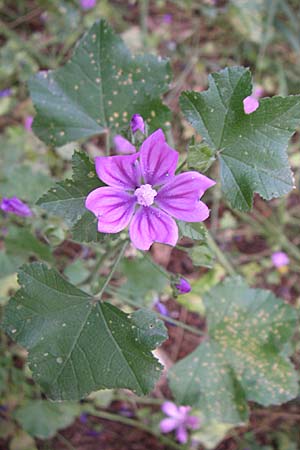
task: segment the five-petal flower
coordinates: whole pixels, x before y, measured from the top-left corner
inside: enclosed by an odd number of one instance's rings
[[[216,182],[197,172],[186,172],[179,175],[175,175],[179,154],[167,144],[163,132],[159,129],[150,135],[142,144],[139,152],[131,155],[103,157],[95,157],[96,171],[100,179],[109,186],[94,189],[88,196],[85,204],[87,209],[93,212],[98,219],[98,231],[106,233],[116,233],[129,226],[130,238],[135,247],[141,250],[148,250],[154,241],[175,246],[178,239],[178,229],[174,218],[190,222],[197,222],[204,221],[209,215],[209,208],[199,199],[209,187],[213,186]]]
[[[168,433],[174,430],[177,438],[178,442],[182,443],[186,443],[188,440],[188,429],[196,429],[200,427],[200,422],[197,416],[190,415],[191,407],[187,406],[178,406],[172,402],[168,401],[163,403],[161,410],[169,417],[164,419],[160,422],[160,429],[162,433]]]

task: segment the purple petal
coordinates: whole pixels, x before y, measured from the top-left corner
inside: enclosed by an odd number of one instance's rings
[[[175,284],[175,286],[178,290],[180,294],[185,294],[190,292],[191,290],[191,286],[189,282],[186,279],[182,278],[181,278],[179,283],[177,284]]]
[[[170,401],[167,401],[162,404],[161,409],[165,414],[174,418],[178,418],[179,414],[179,412],[178,408],[176,404]]]
[[[120,135],[116,135],[114,138],[114,142],[115,148],[117,153],[126,154],[131,154],[136,152],[136,149],[134,145],[122,136]]]
[[[245,114],[250,114],[254,112],[259,106],[259,101],[253,96],[247,96],[243,101],[244,110]]]
[[[134,114],[131,119],[130,125],[131,125],[132,132],[135,133],[139,130],[141,133],[145,134],[145,124],[143,119],[141,115],[137,114]]]
[[[160,423],[160,429],[162,433],[168,433],[173,430],[176,429],[178,424],[176,419],[172,418],[164,418]]]
[[[194,430],[194,429],[198,429],[200,425],[200,421],[198,417],[196,416],[188,416],[186,419],[185,423],[187,427]]]
[[[15,214],[19,216],[32,216],[33,213],[29,207],[17,197],[13,197],[9,198],[4,197],[0,205],[0,209],[1,209],[5,212],[9,212]]]
[[[262,97],[264,92],[264,89],[262,87],[258,86],[254,89],[254,91],[252,95],[254,98],[258,99]]]
[[[130,238],[133,244],[137,249],[144,250],[148,250],[153,242],[158,242],[168,244],[172,246],[176,245],[178,238],[178,229],[175,221],[168,215],[159,209],[151,207],[140,207],[135,214],[131,222],[129,230]]]
[[[96,6],[97,0],[80,0],[80,4],[82,9],[84,10],[88,10],[94,8]]]
[[[6,89],[0,91],[0,98],[2,98],[10,96],[12,93],[11,89],[10,88],[6,88]]]
[[[285,252],[278,251],[273,253],[271,258],[272,258],[273,265],[278,268],[285,266],[287,266],[290,262],[290,260],[288,256]]]
[[[176,437],[178,441],[178,442],[183,444],[187,442],[188,440],[188,434],[186,429],[184,425],[179,425],[176,431]]]
[[[174,176],[178,160],[178,153],[174,150],[166,143],[164,135],[161,128],[150,135],[143,143],[140,150],[140,155],[141,169],[145,184],[155,185],[164,183],[169,179]]]
[[[24,124],[24,128],[28,131],[32,131],[32,124],[34,119],[33,116],[27,116],[25,119]]]
[[[136,189],[140,184],[140,169],[138,161],[139,154],[137,153],[133,155],[116,156],[104,157],[96,157],[95,160],[96,171],[100,179],[105,183],[110,186],[125,189]]]
[[[108,187],[101,187],[94,190],[87,196],[85,204],[86,208],[93,212],[98,219],[98,231],[108,233],[116,233],[127,227],[133,215],[136,201],[134,196],[127,193],[120,189]]]
[[[168,317],[170,316],[169,312],[167,308],[163,303],[158,300],[157,300],[154,305],[154,306],[156,309],[160,314],[165,316]]]
[[[209,215],[209,210],[205,204],[199,200],[199,199],[207,189],[215,184],[216,182],[197,172],[186,172],[176,176],[169,182],[164,185],[159,191],[155,201],[159,207],[169,214],[180,220],[183,220],[189,222],[197,222],[204,221]]]

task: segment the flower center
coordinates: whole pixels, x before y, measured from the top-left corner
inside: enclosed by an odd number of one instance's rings
[[[135,194],[137,198],[137,202],[141,205],[144,206],[149,206],[153,204],[154,202],[154,198],[157,194],[156,190],[152,189],[152,187],[150,184],[141,185],[141,186],[135,190]]]

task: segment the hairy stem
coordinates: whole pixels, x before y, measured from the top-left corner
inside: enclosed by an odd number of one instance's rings
[[[207,243],[209,247],[214,253],[221,264],[227,272],[229,275],[234,276],[238,274],[226,256],[220,249],[218,245],[208,230],[207,232]]]
[[[110,271],[100,291],[94,296],[98,298],[97,299],[99,302],[101,299],[103,294],[107,288],[121,260],[124,255],[126,248],[128,244],[128,241],[126,240],[123,245],[117,257],[114,262]]]
[[[160,439],[162,443],[173,448],[177,450],[183,450],[188,448],[184,445],[180,445],[173,441],[173,440],[162,435],[157,431],[150,427],[136,420],[119,415],[111,413],[104,411],[100,411],[96,410],[90,413],[94,415],[103,419],[109,420],[120,423],[137,428],[144,431],[149,433]]]

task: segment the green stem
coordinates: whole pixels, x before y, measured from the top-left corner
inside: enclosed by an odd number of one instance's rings
[[[185,158],[181,163],[176,170],[176,174],[180,173],[181,169],[184,167],[187,162],[187,158]]]
[[[74,446],[60,433],[56,433],[58,434],[56,435],[59,440],[65,444],[68,448],[68,449],[72,450],[76,450]]]
[[[267,237],[269,237],[270,233],[277,236],[280,246],[297,260],[300,261],[300,250],[293,243],[288,240],[282,231],[278,230],[278,227],[270,222],[270,221],[262,216],[255,213],[255,220],[249,214],[241,213],[243,212],[234,211],[234,213],[244,221],[250,223],[254,227],[260,232]]]
[[[98,297],[97,300],[100,301],[102,297],[103,294],[107,288],[121,260],[124,255],[126,248],[128,244],[128,241],[126,240],[123,245],[114,263],[113,264],[109,274],[108,275],[99,293],[95,294],[95,297]]]
[[[188,325],[170,317],[161,314],[157,312],[155,312],[156,315],[163,320],[169,323],[173,324],[190,332],[199,336],[206,336],[206,333],[192,326]],[[133,300],[126,297],[118,290],[113,289],[108,287],[107,292],[108,294],[118,297],[120,297],[121,300],[126,303],[137,308],[141,308],[141,305]],[[149,309],[150,311],[150,308],[146,308]]]
[[[220,249],[218,245],[214,239],[213,238],[209,231],[207,231],[207,243],[209,247],[215,254],[217,258],[229,275],[234,276],[238,274],[228,259],[225,255]]]
[[[173,448],[177,450],[182,450],[186,449],[187,450],[187,446],[177,444],[173,440],[162,435],[150,427],[136,420],[104,411],[93,410],[92,414],[103,419],[109,420],[120,423],[137,428],[144,431],[149,433],[160,439],[162,443]]]
[[[147,48],[147,40],[148,30],[147,21],[149,9],[149,0],[140,0],[140,23],[142,35],[142,39],[144,48]]]

